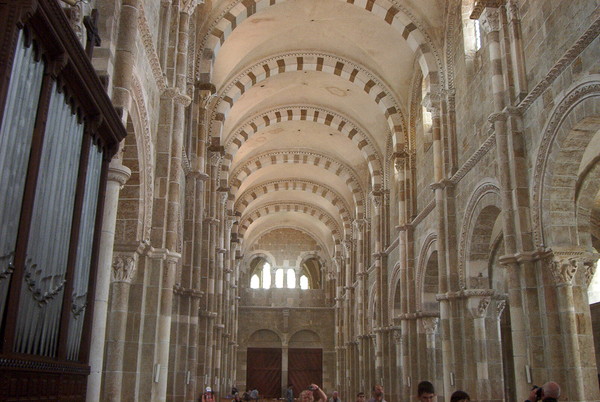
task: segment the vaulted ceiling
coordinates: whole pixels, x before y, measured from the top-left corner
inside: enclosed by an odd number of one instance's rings
[[[201,65],[199,76],[214,85],[216,92],[207,110],[214,122],[213,131],[221,131],[221,143],[225,148],[221,179],[227,179],[233,198],[232,209],[242,215],[238,223],[247,248],[272,226],[300,228],[324,245],[329,256],[334,257],[335,245],[350,237],[353,220],[364,218],[369,204],[369,192],[387,187],[384,170],[389,169],[392,152],[408,148],[409,108],[415,84],[424,75],[434,87],[439,81],[439,53],[446,0],[228,0],[207,2],[198,37],[197,54]]]

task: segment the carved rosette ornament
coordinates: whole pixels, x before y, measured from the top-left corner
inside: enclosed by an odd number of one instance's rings
[[[131,283],[136,271],[136,254],[116,254],[113,256],[112,271],[112,280],[115,282],[122,282]]]

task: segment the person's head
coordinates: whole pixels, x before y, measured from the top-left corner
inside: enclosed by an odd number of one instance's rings
[[[302,402],[313,402],[314,400],[314,398],[313,391],[309,390],[304,390],[300,393],[299,397],[299,401]]]
[[[374,385],[372,390],[375,397],[379,397],[384,395],[384,389],[382,385],[376,384],[378,385]]]
[[[365,393],[363,392],[359,392],[356,397],[356,401],[359,402],[364,402],[366,397],[365,398]]]
[[[462,391],[458,390],[460,391],[455,391],[451,396],[451,402],[468,402],[470,401],[470,397],[469,396],[466,392]]]
[[[333,391],[332,396],[334,398],[338,398],[338,391]]]
[[[434,387],[432,383],[428,381],[423,381],[418,384],[417,391],[417,399],[421,402],[432,402],[435,397],[435,391]]]
[[[560,386],[555,382],[548,382],[542,385],[542,399],[548,398],[552,398],[557,399],[560,397]]]

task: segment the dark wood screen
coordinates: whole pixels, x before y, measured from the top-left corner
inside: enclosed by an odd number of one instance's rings
[[[288,373],[289,382],[293,385],[294,395],[299,395],[299,393],[313,383],[322,386],[323,374],[322,349],[288,349]]]
[[[273,398],[277,398],[281,397],[282,381],[281,383],[282,371],[282,350],[277,348],[248,348],[247,355],[247,374],[246,385],[251,389],[256,387],[262,397]]]

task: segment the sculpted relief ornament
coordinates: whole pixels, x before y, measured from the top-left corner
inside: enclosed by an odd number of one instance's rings
[[[587,288],[591,281],[596,269],[596,263],[599,257],[599,254],[583,251],[574,250],[572,251],[556,251],[551,254],[547,260],[546,265],[550,270],[556,285],[573,285],[573,281],[579,269],[583,277],[583,285]]]
[[[134,276],[136,268],[136,259],[135,254],[116,254],[113,256],[112,271],[112,277],[113,281],[118,282],[126,282],[130,283]]]

